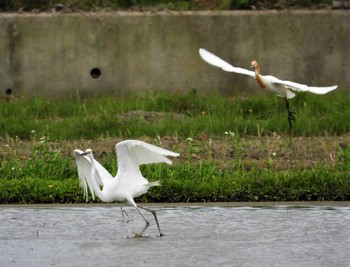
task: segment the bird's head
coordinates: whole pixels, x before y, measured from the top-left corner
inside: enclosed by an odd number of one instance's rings
[[[91,149],[86,149],[82,154],[81,152],[82,157],[84,155],[91,155],[92,154],[92,150]]]
[[[251,64],[250,68],[255,70],[258,66],[257,61],[256,60],[252,60],[251,63]]]

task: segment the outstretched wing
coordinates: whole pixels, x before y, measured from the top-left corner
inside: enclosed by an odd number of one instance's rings
[[[142,176],[139,166],[143,164],[156,163],[162,163],[172,164],[172,161],[166,157],[169,156],[177,157],[180,154],[137,140],[128,140],[118,143],[116,146],[118,165],[117,182],[120,189],[126,192],[126,197],[131,205],[136,205],[133,201],[132,197],[137,197],[147,192],[150,187],[158,185],[158,182],[148,183],[148,180]]]
[[[277,79],[273,82],[276,84],[278,84],[283,85],[290,89],[297,91],[310,92],[310,93],[319,94],[325,94],[336,89],[337,89],[338,85],[323,87],[313,87],[302,84],[297,83],[289,81],[285,81]]]
[[[143,164],[158,163],[162,163],[172,164],[171,160],[167,158],[167,156],[178,157],[179,154],[142,141],[136,140],[128,140],[120,142],[116,146],[118,161],[118,169],[125,167],[132,168],[136,166],[137,167]]]
[[[105,185],[107,181],[113,179],[111,175],[98,161],[94,160],[95,168],[94,174],[92,178],[92,163],[90,157],[86,156],[87,155],[82,155],[83,151],[78,149],[74,150],[74,155],[77,165],[78,170],[78,174],[80,181],[80,185],[82,188],[84,193],[84,197],[86,197],[86,201],[88,201],[88,187],[90,191],[94,201],[95,197],[95,193],[92,184],[92,179],[94,179],[97,184],[101,186]]]
[[[224,71],[247,75],[253,78],[255,78],[255,73],[252,71],[247,70],[242,68],[237,67],[233,67],[233,66],[215,55],[208,51],[202,48],[200,48],[199,51],[199,53],[202,59],[208,63],[212,65],[220,68],[224,70]]]

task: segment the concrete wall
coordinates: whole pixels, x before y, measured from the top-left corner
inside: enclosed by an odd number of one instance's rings
[[[92,94],[111,93],[118,94],[138,90],[179,90],[192,88],[202,92],[217,90],[227,93],[234,93],[240,90],[254,92],[259,89],[253,80],[243,76],[226,73],[203,62],[198,55],[198,48],[203,47],[222,57],[235,66],[249,68],[251,59],[257,59],[263,74],[271,74],[280,78],[313,85],[328,85],[339,84],[343,90],[350,90],[350,11],[331,11],[259,11],[160,13],[130,13],[126,12],[108,13],[42,14],[0,14],[0,92],[4,93],[6,89],[11,88],[15,94],[29,95],[40,95],[50,97],[63,97],[78,90],[87,95]],[[93,68],[100,68],[101,76],[95,80],[90,73]]]

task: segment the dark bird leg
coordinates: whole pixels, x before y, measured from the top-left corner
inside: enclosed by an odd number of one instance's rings
[[[131,221],[133,221],[133,219],[129,217],[128,213],[121,207],[120,206],[122,214],[122,219],[124,223],[125,219],[125,215],[127,218],[126,222],[129,223]]]
[[[142,235],[144,231],[148,228],[149,224],[150,224],[144,216],[140,211],[138,208],[141,208],[147,211],[152,213],[154,217],[158,228],[159,234],[161,236],[163,236],[162,232],[161,232],[159,223],[157,217],[156,212],[154,210],[144,207],[138,205],[136,208],[139,212],[145,221],[146,223],[145,227],[141,232],[139,235],[140,236]]]
[[[292,127],[292,123],[293,121],[296,122],[296,119],[294,114],[296,113],[292,111],[291,112],[289,106],[289,102],[287,98],[286,99],[286,106],[288,114],[288,121],[290,128],[291,131]]]
[[[142,237],[143,234],[147,228],[148,228],[150,224],[149,222],[141,212],[138,206],[135,206],[136,210],[137,210],[144,220],[146,224],[145,225],[145,226],[139,234],[135,233],[135,237]]]
[[[289,104],[289,102],[287,98],[285,98],[286,102],[286,107],[288,114],[288,120],[290,131],[290,146],[292,143],[292,122],[296,122],[295,113],[296,112],[290,111]]]

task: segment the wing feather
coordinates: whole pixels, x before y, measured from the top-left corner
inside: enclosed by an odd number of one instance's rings
[[[255,78],[255,73],[252,71],[247,70],[242,68],[236,67],[234,67],[230,64],[223,60],[217,56],[206,50],[202,48],[200,48],[199,51],[199,53],[202,59],[209,64],[214,66],[218,67],[227,72],[233,72],[235,73],[247,75],[251,77]]]
[[[162,163],[172,164],[171,160],[166,157],[169,156],[176,157],[180,154],[137,140],[127,140],[116,144],[117,155],[118,165],[118,172],[116,177],[120,187],[127,188],[131,192],[134,197],[139,196],[142,194],[146,193],[148,189],[152,186],[159,185],[158,181],[150,183],[148,183],[148,179],[144,178],[139,168],[139,166],[143,164],[156,163]]]
[[[321,87],[308,87],[308,91],[315,94],[325,94],[334,90],[338,88],[338,85],[333,85],[335,86]]]
[[[297,91],[310,92],[310,93],[319,94],[325,94],[336,89],[337,89],[338,85],[323,87],[313,87],[298,83],[289,81],[285,81],[277,79],[274,83],[283,85],[290,89]]]
[[[127,140],[119,143],[116,146],[118,161],[118,167],[127,164],[132,163],[132,165],[139,166],[143,164],[158,163],[163,163],[172,164],[171,160],[167,158],[167,156],[178,157],[179,154],[166,149],[137,140]]]

